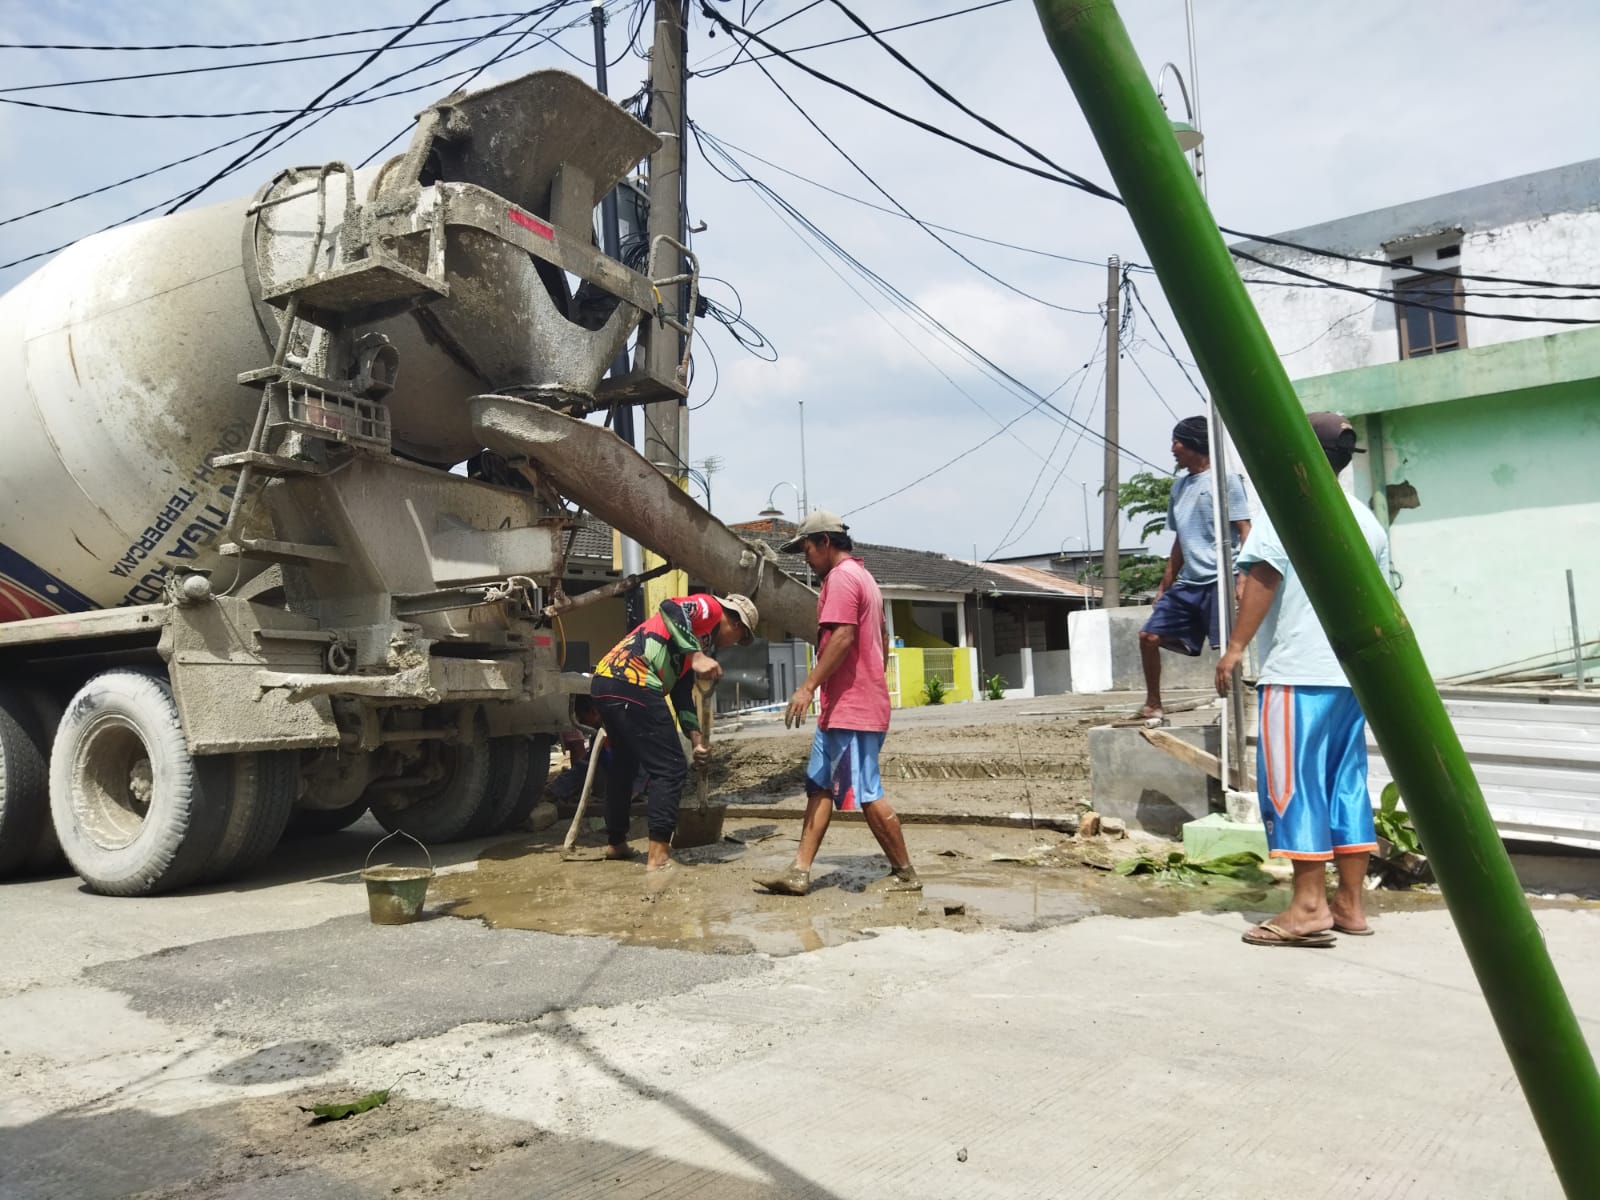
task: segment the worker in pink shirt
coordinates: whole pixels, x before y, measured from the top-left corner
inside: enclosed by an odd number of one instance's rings
[[[818,658],[811,671],[793,695],[785,714],[785,726],[799,726],[820,691],[820,713],[806,772],[807,806],[796,860],[784,873],[754,881],[769,892],[803,897],[809,889],[812,864],[829,825],[832,805],[842,810],[859,808],[889,862],[890,872],[868,888],[883,891],[920,891],[923,884],[910,863],[898,816],[884,796],[878,758],[890,722],[890,704],[885,675],[889,657],[880,588],[854,550],[846,524],[834,513],[814,511],[801,522],[793,539],[781,547],[786,554],[802,551],[811,570],[820,577]]]

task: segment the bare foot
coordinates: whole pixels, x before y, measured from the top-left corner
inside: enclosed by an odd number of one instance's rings
[[[1146,720],[1158,720],[1164,718],[1164,711],[1162,707],[1159,703],[1147,703],[1139,711],[1139,717]]]
[[[1337,898],[1330,902],[1330,911],[1333,928],[1341,932],[1359,936],[1371,931],[1363,910],[1359,903],[1346,907]]]
[[[602,857],[607,861],[629,861],[638,857],[638,853],[626,843],[608,845]]]

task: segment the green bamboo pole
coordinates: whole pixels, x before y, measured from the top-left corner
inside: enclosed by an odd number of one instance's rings
[[[1570,1196],[1591,1196],[1600,1184],[1600,1076],[1402,608],[1377,568],[1178,146],[1171,127],[1111,0],[1034,0],[1045,32],[1098,143],[1179,323],[1335,650],[1344,666],[1416,826],[1562,1184]]]

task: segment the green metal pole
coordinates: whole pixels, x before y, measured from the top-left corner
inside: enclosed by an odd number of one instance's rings
[[[1402,608],[1376,566],[1178,146],[1171,127],[1111,0],[1035,0],[1044,30],[1101,149],[1179,323],[1378,740],[1426,849],[1474,970],[1567,1195],[1592,1196],[1600,1185],[1600,1076]]]

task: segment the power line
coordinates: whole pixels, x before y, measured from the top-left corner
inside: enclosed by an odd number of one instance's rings
[[[1013,538],[1012,534],[1032,499],[1067,431],[1067,425],[1062,425],[1048,455],[1044,459],[1016,515],[1000,541],[986,558],[993,559],[1002,550],[1020,540],[1027,530]],[[1100,345],[1107,331],[1103,329],[1089,361],[1080,368],[1083,373],[1079,381],[1079,386],[1072,399],[1070,410],[1075,412],[1078,400],[1088,376],[1088,369],[1100,354]],[[1082,441],[1083,433],[1080,428],[1078,437],[1069,450],[1061,470],[1063,474]],[[1031,520],[1028,529],[1033,525]]]
[[[1175,421],[1181,420],[1177,413],[1166,400],[1138,360],[1131,346],[1129,346],[1125,358],[1132,364],[1161,404]]]
[[[1348,292],[1391,303],[1399,307],[1412,308],[1458,316],[1523,323],[1549,323],[1569,325],[1600,325],[1600,318],[1570,317],[1499,312],[1485,312],[1454,305],[1431,304],[1421,300],[1407,298],[1399,292],[1329,280],[1311,273],[1263,259],[1237,248],[1229,248],[1235,257],[1299,278],[1315,281],[1316,286]],[[1588,285],[1552,285],[1564,287],[1575,287]],[[1450,278],[1459,278],[1451,273]]]
[[[318,94],[300,113],[280,123],[266,134],[247,151],[204,182],[181,197],[167,210],[168,214],[175,212],[241,166],[257,151],[270,142],[275,134],[284,130],[314,109],[326,96],[352,78],[416,28],[450,0],[435,0],[413,24],[397,33],[385,44],[373,51],[354,68]]]
[[[1146,305],[1134,281],[1125,270],[1124,279],[1128,290],[1154,330],[1169,356],[1177,363],[1185,378],[1203,403],[1210,404],[1209,398],[1190,374],[1184,360],[1179,357],[1160,326]]]
[[[319,60],[379,53],[391,48],[399,38],[392,38],[388,43],[375,49],[366,48],[293,55],[286,57],[161,70],[84,79],[68,80],[0,88],[0,95],[10,96],[17,93],[109,83],[140,81],[260,67],[294,65]],[[485,38],[510,35],[490,34],[408,42],[408,48],[423,48],[432,46],[474,44]],[[404,32],[419,26],[396,27],[402,30],[400,37],[404,37]],[[519,18],[528,14],[513,14]],[[565,0],[573,4],[579,0]]]
[[[399,25],[387,25],[291,38],[228,43],[107,44],[63,43],[28,43],[0,42],[0,49],[120,52],[253,49],[302,44],[374,33],[389,32],[407,27]],[[490,13],[424,22],[426,26],[439,26],[522,15],[511,13]]]
[[[703,130],[691,125],[691,131],[707,162],[719,175],[731,182],[749,183],[761,193],[771,197],[819,240],[923,326],[959,348],[963,355],[1005,384],[1012,393],[1035,408],[1043,406],[1073,424],[1081,425],[1060,408],[957,335],[898,289],[855,258],[775,190],[749,173],[747,169],[723,147],[718,146]],[[704,151],[708,140],[739,176],[729,175]],[[1156,468],[1145,459],[1122,446],[1116,446],[1119,453],[1139,463]],[[1103,434],[1090,430],[1091,435],[1104,445]]]
[[[1098,310],[1088,310],[1060,305],[1029,293],[990,271],[951,244],[903,205],[836,141],[776,79],[764,65],[757,63],[766,78],[813,129],[831,147],[876,190],[908,219],[914,222],[939,244],[990,280],[1024,298],[1056,310],[1081,315],[1096,315]]]
[[[793,57],[791,54],[737,26],[715,12],[702,0],[703,11],[725,27],[755,40],[794,67],[902,121],[991,160],[1027,173],[1123,205],[1121,198],[1104,187],[1065,168],[1034,147],[971,108],[869,30],[868,34],[935,92],[965,114],[1051,168],[1052,172],[1021,163],[902,111]],[[1315,255],[1391,268],[1394,264],[1350,255],[1219,225],[1219,232],[1233,236],[1301,250]],[[1524,280],[1490,275],[1467,275],[1428,268],[1409,268],[1417,273],[1486,282],[1535,287],[1600,290],[1600,284]],[[1479,317],[1520,321],[1539,320],[1517,314],[1473,313]],[[1230,253],[1280,270],[1293,271],[1258,259],[1230,245]],[[1600,319],[1560,318],[1557,323],[1600,324]],[[1352,287],[1322,280],[1332,287]],[[1309,279],[1321,278],[1301,271]],[[833,1],[848,13],[839,0]],[[859,24],[861,20],[849,14]]]
[[[826,185],[807,175],[787,168],[747,149],[717,136],[716,140],[731,149],[780,173],[841,198],[883,214],[906,220],[912,219],[903,212]],[[1059,261],[1088,266],[1104,270],[1104,260],[1091,260],[1009,242],[927,220],[926,225],[939,231],[994,246]]]
[[[431,67],[471,47],[470,42],[391,75],[320,111],[316,118],[289,134],[275,145],[261,150],[246,162],[239,164],[241,168],[280,148],[344,107],[357,101],[374,90],[403,77]],[[43,207],[35,211],[40,212],[67,204],[161,172],[183,163],[197,159],[283,126],[268,126],[219,144],[197,154],[165,164],[151,170]],[[179,199],[187,193],[179,193],[93,231],[99,233],[128,224],[154,212]],[[50,256],[76,243],[81,237],[0,264],[0,271]],[[550,13],[568,5],[575,0],[555,0],[542,8],[533,10],[542,19]],[[496,32],[532,14],[518,13],[498,28]],[[456,72],[446,78],[452,79],[468,72]],[[26,213],[7,220],[17,220],[34,213]]]
[[[878,32],[895,32],[966,15],[1012,2],[1012,0],[988,0],[988,2],[954,11],[886,27]],[[741,55],[747,53],[747,48],[741,47],[740,52],[728,63],[703,71],[695,67],[690,73],[706,79],[721,74],[744,62],[754,62],[778,56],[772,53],[761,55],[749,55],[741,60]],[[862,40],[869,35],[857,34],[791,48],[790,53],[800,53]],[[813,2],[756,32],[764,33],[790,19],[818,6],[824,0],[813,0]]]
[[[867,299],[800,231],[805,227],[826,246],[860,274],[903,314],[909,317],[953,352],[959,353],[949,341],[920,321],[916,312],[901,304],[893,288],[819,231],[812,230],[803,214],[785,215],[789,211],[780,197],[775,201],[758,185],[756,196],[831,273],[898,337],[903,341],[958,393],[1005,432],[1020,419],[1038,411],[1038,406],[1031,406],[1011,422],[1004,422],[961,385],[903,330]],[[1037,450],[1013,433],[1012,438],[1028,453],[1040,458]]]
[[[537,45],[517,49],[521,41],[536,31],[546,18],[571,0],[558,0],[534,12],[538,13],[538,19],[504,50],[493,56],[470,73],[465,79],[455,86],[458,91],[478,78],[490,67],[530,51],[543,44],[560,45],[552,40],[561,33],[590,21],[587,15],[582,16],[562,27],[541,36]],[[413,124],[407,124],[358,163],[358,169],[370,163],[413,128]],[[530,13],[514,18],[512,22],[522,19]],[[390,80],[385,80],[373,86],[380,86]]]

